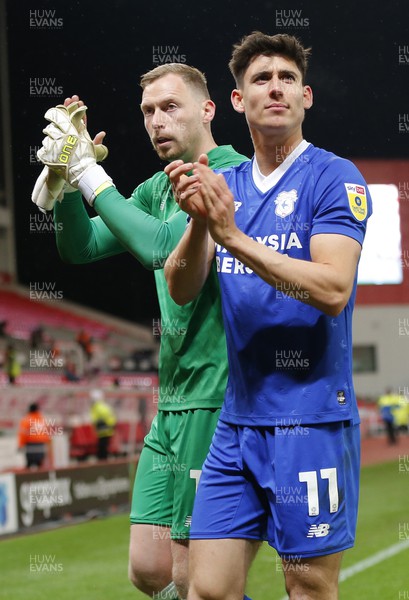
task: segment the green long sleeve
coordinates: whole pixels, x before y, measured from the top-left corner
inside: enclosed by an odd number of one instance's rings
[[[99,195],[95,201],[94,208],[111,232],[118,238],[125,248],[147,268],[152,269],[162,268],[167,257],[177,244],[181,237],[186,226],[187,215],[180,211],[172,196],[169,199],[177,212],[164,221],[148,213],[134,205],[132,199],[128,202],[117,192],[115,188],[111,187]]]
[[[176,212],[165,222],[151,215],[135,205],[138,199],[138,188],[128,201],[113,187],[106,190],[99,195],[94,206],[99,216],[90,218],[86,210],[80,193],[66,194],[62,203],[57,203],[54,210],[57,247],[62,260],[69,263],[82,264],[99,260],[123,252],[127,250],[141,262],[148,269],[162,268],[166,258],[176,245],[180,238],[186,225],[186,215],[179,211],[175,203]]]
[[[56,202],[54,210],[54,218],[57,248],[61,258],[65,262],[73,264],[83,264],[99,260],[126,251],[112,234],[99,217],[90,219],[85,208],[80,192],[65,194],[62,203]]]

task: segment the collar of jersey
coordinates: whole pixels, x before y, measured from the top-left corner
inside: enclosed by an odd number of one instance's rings
[[[252,170],[252,175],[255,186],[263,193],[265,193],[275,186],[290,167],[295,160],[299,156],[307,149],[310,143],[303,139],[298,146],[294,149],[292,153],[288,155],[284,162],[271,173],[269,175],[265,176],[261,173],[255,155],[253,159]]]

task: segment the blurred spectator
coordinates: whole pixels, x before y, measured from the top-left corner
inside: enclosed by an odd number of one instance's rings
[[[394,394],[392,388],[387,388],[382,396],[378,399],[378,405],[386,430],[388,440],[390,444],[397,444],[397,429],[395,419],[394,411],[400,407],[400,395]]]
[[[105,402],[103,391],[96,389],[91,391],[92,404],[90,413],[92,422],[96,431],[98,442],[97,457],[101,460],[106,459],[108,456],[109,443],[114,433],[116,422],[116,417],[111,407]]]
[[[408,432],[409,428],[409,404],[408,399],[403,395],[398,395],[398,404],[392,409],[394,420],[395,425],[399,433],[400,432]]]
[[[64,364],[64,375],[65,379],[69,382],[76,382],[80,381],[80,377],[77,373],[77,367],[75,362],[70,354],[68,354],[65,359]]]
[[[37,327],[32,330],[30,339],[31,349],[37,349],[43,345],[44,341],[44,328],[42,324],[39,324]]]
[[[91,360],[93,352],[93,341],[91,336],[83,329],[77,334],[76,340],[83,350],[87,359],[87,360]]]
[[[25,449],[27,469],[33,466],[41,467],[44,461],[46,455],[47,445],[50,441],[50,436],[47,430],[47,424],[36,403],[34,403],[29,406],[27,414],[21,419],[19,427],[19,440],[18,445],[19,449]]]
[[[19,363],[17,357],[16,351],[12,343],[7,346],[5,357],[5,363],[4,363],[7,376],[10,384],[16,384],[16,378],[21,374],[21,368]]]

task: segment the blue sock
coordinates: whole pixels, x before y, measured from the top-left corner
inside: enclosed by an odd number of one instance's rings
[[[244,595],[243,600],[253,600],[250,598],[246,595]]]

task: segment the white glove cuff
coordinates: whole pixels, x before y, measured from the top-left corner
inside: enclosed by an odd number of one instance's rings
[[[86,170],[78,181],[78,188],[91,207],[93,205],[96,197],[100,191],[106,187],[114,186],[111,178],[100,165],[95,165]]]

